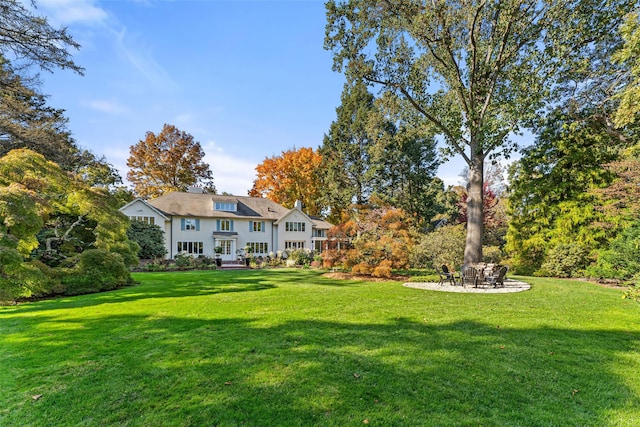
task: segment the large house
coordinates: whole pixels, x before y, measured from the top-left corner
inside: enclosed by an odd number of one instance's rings
[[[243,196],[226,196],[204,193],[198,189],[191,189],[187,192],[175,192],[150,200],[136,199],[119,210],[131,219],[158,225],[164,232],[165,244],[168,259],[179,253],[213,256],[215,247],[222,247],[222,260],[235,260],[238,254],[248,247],[255,256],[264,256],[281,251],[301,249],[310,249],[321,253],[326,247],[326,232],[332,225],[320,218],[309,216],[303,212],[301,202],[296,202],[294,209],[288,209],[268,199]]]

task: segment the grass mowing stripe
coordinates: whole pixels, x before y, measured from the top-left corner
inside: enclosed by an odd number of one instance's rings
[[[517,294],[450,294],[405,288],[398,283],[341,281],[324,278],[312,270],[282,269],[228,272],[138,273],[139,286],[106,293],[0,308],[0,366],[0,425],[361,425],[364,420],[376,425],[640,425],[640,347],[640,309],[637,303],[620,299],[620,291],[579,282],[532,278],[533,290]]]

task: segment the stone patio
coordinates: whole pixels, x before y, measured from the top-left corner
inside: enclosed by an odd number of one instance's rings
[[[411,282],[403,283],[403,286],[411,288],[447,292],[470,293],[479,293],[483,294],[496,293],[510,293],[526,291],[530,289],[532,286],[524,282],[508,279],[504,279],[504,287],[495,287],[488,285],[479,285],[478,287],[468,286],[464,287],[460,285],[453,286],[447,282],[441,285],[436,282]]]

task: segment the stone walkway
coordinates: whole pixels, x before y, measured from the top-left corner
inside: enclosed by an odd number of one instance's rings
[[[460,285],[453,286],[448,282],[442,285],[434,282],[408,282],[403,284],[403,286],[411,288],[447,292],[472,293],[480,293],[484,294],[493,293],[508,293],[519,292],[528,290],[532,287],[527,283],[510,279],[505,279],[504,283],[504,287],[482,286],[475,287],[469,286],[464,287]]]

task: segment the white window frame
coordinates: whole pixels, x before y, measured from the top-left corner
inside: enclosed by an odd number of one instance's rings
[[[192,255],[200,255],[204,254],[204,243],[200,241],[177,241],[177,253],[183,252]]]
[[[306,230],[306,224],[305,222],[297,221],[287,221],[285,224],[285,231],[290,232],[305,232]]]
[[[246,244],[251,250],[253,254],[265,254],[269,253],[268,247],[268,243],[266,242],[247,242],[247,244]]]
[[[294,250],[305,249],[306,243],[305,241],[285,241],[285,250]]]
[[[236,212],[237,210],[237,204],[232,202],[214,202],[214,210],[219,211]]]
[[[131,216],[129,217],[131,221],[136,221],[141,222],[152,225],[155,225],[155,217],[151,216]]]

